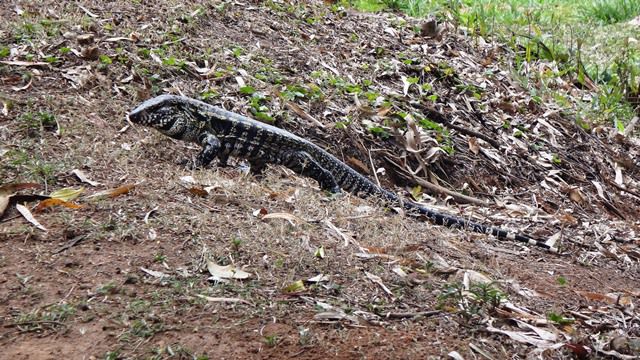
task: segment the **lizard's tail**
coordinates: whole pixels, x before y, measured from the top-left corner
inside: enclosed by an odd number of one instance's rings
[[[414,202],[402,200],[394,193],[382,188],[334,157],[318,147],[315,146],[308,151],[314,152],[314,158],[318,159],[323,167],[327,169],[333,174],[337,174],[335,180],[341,188],[355,194],[360,194],[360,196],[378,196],[389,203],[396,204],[402,204],[402,207],[409,212],[416,212],[427,217],[432,220],[435,224],[450,227],[468,229],[480,233],[492,234],[499,239],[514,240],[543,248],[551,252],[559,253],[558,249],[545,243],[544,241],[535,239],[526,235],[518,234],[502,229],[483,225],[468,220],[437,212]]]
[[[436,224],[448,227],[469,229],[475,232],[490,234],[500,239],[514,240],[543,248],[554,253],[559,253],[558,249],[545,243],[544,241],[533,238],[529,236],[515,233],[499,228],[491,227],[460,218],[445,214],[442,214],[413,202],[404,201],[403,206],[406,210],[416,212],[426,216]]]

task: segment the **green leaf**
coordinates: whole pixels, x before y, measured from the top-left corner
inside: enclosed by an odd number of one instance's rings
[[[112,64],[112,59],[108,56],[103,54],[99,56],[99,60],[102,64],[107,65],[108,65]]]
[[[281,290],[285,293],[293,293],[300,292],[306,290],[306,289],[302,280],[298,280],[290,284]]]
[[[253,95],[256,91],[256,89],[251,86],[244,86],[239,89],[239,90],[241,94],[248,95]]]

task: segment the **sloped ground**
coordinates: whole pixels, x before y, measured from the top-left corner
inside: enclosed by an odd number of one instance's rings
[[[639,351],[640,321],[635,307],[639,296],[640,222],[639,139],[566,116],[578,101],[587,101],[589,93],[572,86],[570,79],[555,78],[553,64],[531,63],[519,76],[545,91],[533,98],[504,64],[513,56],[498,45],[460,36],[457,28],[447,25],[440,39],[422,35],[419,22],[392,15],[359,14],[318,4],[167,2],[116,2],[108,4],[49,2],[45,6],[16,1],[0,9],[2,46],[8,50],[0,64],[0,98],[4,105],[0,122],[1,182],[37,182],[43,195],[66,187],[86,189],[75,210],[57,207],[33,214],[48,231],[38,229],[18,215],[14,201],[0,221],[0,301],[2,305],[1,340],[6,358],[143,358],[287,358],[423,358],[456,352],[465,357],[603,357],[630,358]],[[147,130],[127,126],[124,115],[140,101],[160,93],[180,93],[268,121],[317,142],[360,171],[376,176],[384,186],[453,214],[555,240],[565,253],[557,256],[538,249],[395,215],[373,199],[327,198],[314,182],[273,166],[262,179],[252,178],[236,165],[190,172],[175,163],[198,152],[194,146],[175,142]],[[243,269],[251,274],[246,280],[208,281],[207,261]],[[130,191],[115,197],[88,198],[92,193],[134,184]],[[76,168],[100,184],[90,185],[73,175]],[[436,188],[428,193],[411,186],[417,182]],[[455,204],[452,197],[474,205]]]

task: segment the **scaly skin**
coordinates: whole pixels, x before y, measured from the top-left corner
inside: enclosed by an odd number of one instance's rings
[[[408,211],[425,215],[438,225],[466,228],[476,232],[492,234],[498,238],[514,240],[534,245],[558,253],[557,249],[531,237],[480,224],[446,214],[442,214],[411,201],[402,200],[395,194],[380,187],[315,144],[284,130],[190,98],[171,95],[162,95],[144,102],[134,109],[128,116],[132,122],[151,127],[172,138],[202,145],[202,151],[197,155],[194,166],[199,167],[207,166],[216,156],[223,165],[230,156],[248,160],[253,171],[261,171],[267,163],[283,165],[300,174],[317,180],[322,188],[337,194],[342,189],[363,197],[368,196],[378,196],[391,203],[400,204]]]

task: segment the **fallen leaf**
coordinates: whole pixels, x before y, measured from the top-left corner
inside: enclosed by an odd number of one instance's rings
[[[21,190],[31,188],[35,188],[39,187],[39,184],[33,183],[17,183],[15,184],[7,184],[0,186],[0,216],[2,216],[7,207],[9,203],[10,198],[17,192]]]
[[[140,270],[151,276],[161,279],[170,277],[170,276],[162,272],[148,269],[141,267]]]
[[[318,274],[318,275],[311,278],[307,279],[307,282],[317,283],[322,282],[329,281],[329,276],[322,274]]]
[[[371,273],[365,271],[365,274],[368,279],[377,284],[385,291],[388,295],[393,296],[393,294],[383,283],[381,278]]]
[[[468,142],[469,150],[477,156],[480,150],[480,149],[477,138],[475,137],[469,137]]]
[[[243,279],[250,278],[251,274],[240,269],[232,265],[221,266],[214,263],[213,261],[207,260],[207,268],[209,272],[212,276],[209,278],[210,280],[227,279]]]
[[[298,280],[290,284],[281,290],[285,293],[295,293],[305,291],[306,289],[302,280]]]
[[[75,204],[61,199],[55,198],[50,198],[42,201],[37,205],[34,211],[36,212],[40,212],[47,208],[57,206],[61,206],[73,209],[78,209],[82,207],[82,205]]]
[[[93,186],[97,186],[101,184],[100,183],[89,179],[87,175],[82,171],[78,169],[73,169],[72,172],[80,181],[91,185]]]
[[[292,214],[279,212],[280,213],[275,213],[267,214],[262,217],[263,220],[272,219],[284,219],[288,221],[293,226],[295,226],[297,221],[298,222],[303,223],[304,221],[300,218]]]
[[[52,192],[49,196],[53,199],[58,199],[63,201],[66,202],[73,200],[77,198],[84,192],[84,188],[80,187],[82,188],[75,189],[71,188],[65,188]]]
[[[29,67],[34,66],[47,66],[51,65],[47,62],[39,62],[19,61],[0,61],[0,63],[8,65],[19,66]]]
[[[24,218],[35,226],[39,229],[43,231],[48,231],[45,227],[38,222],[29,210],[28,208],[22,205],[18,204],[16,204],[16,209],[21,213]]]
[[[91,195],[87,196],[88,199],[98,199],[108,197],[114,198],[115,197],[126,194],[132,190],[134,187],[135,189],[135,184],[127,184],[129,185],[124,185],[114,189],[112,189],[101,191]]]
[[[212,297],[204,295],[198,294],[195,295],[198,297],[204,299],[210,302],[221,302],[238,303],[242,303],[253,306],[253,304],[246,300],[238,298],[217,297]]]
[[[188,190],[192,195],[200,197],[206,197],[208,194],[208,192],[202,188],[197,186],[194,186],[188,189]]]
[[[578,188],[573,188],[569,190],[569,198],[574,202],[581,205],[582,204],[586,203],[586,198]]]
[[[341,311],[330,311],[318,313],[314,315],[314,319],[318,321],[322,321],[341,320],[345,319],[350,321],[355,324],[359,323],[357,318],[352,315],[348,315]]]

